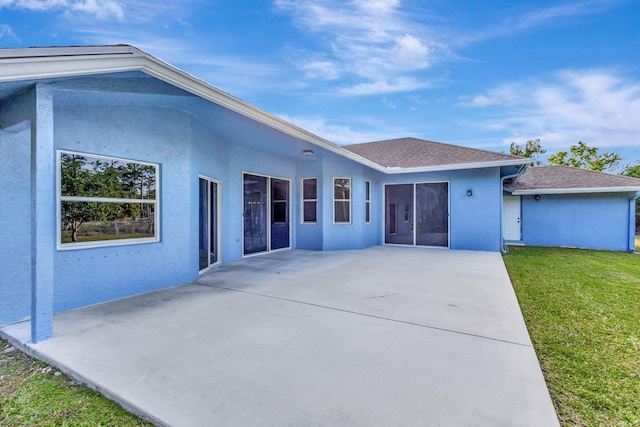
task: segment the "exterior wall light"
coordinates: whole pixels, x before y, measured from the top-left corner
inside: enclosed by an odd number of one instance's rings
[[[314,151],[310,149],[306,149],[301,153],[306,156],[310,156],[314,154]]]
[[[470,189],[468,190],[467,191],[467,196],[471,196],[473,195],[473,191]]]
[[[535,195],[534,197],[536,201],[539,201],[540,199],[540,195]]]

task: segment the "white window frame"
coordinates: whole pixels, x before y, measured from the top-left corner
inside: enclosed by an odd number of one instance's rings
[[[205,175],[198,174],[198,179],[204,179],[209,183],[213,183],[217,185],[217,193],[215,202],[216,206],[216,225],[217,229],[216,233],[217,261],[205,268],[199,271],[199,275],[201,275],[220,265],[222,261],[222,221],[221,216],[222,208],[221,204],[222,198],[222,185],[221,181],[216,180]],[[209,211],[212,203],[214,203],[213,198],[209,197],[207,202]],[[207,237],[209,247],[210,241],[210,232]]]
[[[301,207],[301,224],[318,224],[318,189],[319,181],[317,177],[309,177],[307,178],[302,178],[301,183],[301,198],[302,202]],[[316,184],[316,191],[315,198],[311,199],[304,199],[304,182],[307,180],[315,180]],[[316,207],[316,221],[305,221],[305,202],[314,202]]]
[[[371,181],[367,180],[365,182],[365,223],[370,225],[371,221]]]
[[[89,248],[116,246],[150,243],[156,243],[160,241],[161,226],[160,219],[160,187],[161,183],[160,168],[160,164],[112,156],[101,155],[90,153],[78,152],[70,150],[58,149],[56,152],[56,211],[57,233],[57,250],[71,250]],[[155,200],[147,199],[134,199],[95,197],[73,196],[62,196],[62,175],[61,171],[63,154],[82,156],[110,161],[115,161],[140,164],[154,167],[156,178],[156,196]],[[76,242],[62,243],[62,201],[88,202],[109,203],[142,203],[154,205],[154,230],[155,236],[151,237],[105,240],[86,242]]]
[[[348,177],[333,177],[331,190],[333,195],[333,224],[342,225],[348,225],[352,223],[352,204],[353,186],[353,182],[352,178]],[[336,199],[335,194],[335,185],[337,179],[345,180],[349,180],[349,199]],[[349,221],[342,221],[336,222],[336,201],[347,202],[349,207]]]

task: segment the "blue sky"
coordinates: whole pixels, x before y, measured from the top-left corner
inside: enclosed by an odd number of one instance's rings
[[[640,4],[635,0],[532,1],[504,0],[356,0],[172,1],[150,2],[135,0],[0,0],[0,47],[129,43],[138,47],[246,101],[339,144],[409,136],[493,150],[508,150],[508,144],[539,137],[550,155],[581,140],[602,150],[620,152],[629,164],[640,160]]]

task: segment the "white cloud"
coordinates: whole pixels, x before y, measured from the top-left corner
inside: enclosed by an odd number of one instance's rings
[[[338,88],[338,93],[346,95],[366,95],[387,94],[401,92],[409,92],[429,87],[431,83],[425,80],[421,80],[411,77],[402,77],[395,79],[372,81]]]
[[[534,28],[546,25],[550,25],[554,22],[565,22],[569,19],[576,16],[593,15],[600,14],[615,6],[621,1],[617,0],[586,0],[584,1],[571,1],[547,7],[541,7],[522,13],[514,13],[479,30],[473,31],[463,31],[457,38],[456,44],[467,44],[497,37],[502,37]]]
[[[350,87],[340,86],[338,93],[351,95],[367,95],[411,90],[424,87],[427,83],[416,84],[415,72],[426,70],[443,55],[448,55],[448,49],[442,44],[428,37],[423,27],[415,23],[416,17],[402,12],[399,0],[358,0],[347,2],[336,0],[276,0],[275,4],[279,10],[291,13],[297,26],[303,31],[319,37],[323,60],[318,62],[319,53],[304,51],[294,51],[296,55],[305,59],[293,61],[304,71],[307,78],[334,80],[354,77],[362,82]]]
[[[78,11],[94,15],[101,19],[107,19],[112,16],[119,20],[124,19],[124,14],[122,6],[118,2],[111,0],[83,0],[72,2],[69,5],[70,10],[74,11]]]
[[[425,61],[431,50],[421,41],[412,35],[406,34],[397,38],[394,48],[397,58],[401,60],[401,62],[405,63],[405,67],[423,68],[429,65]]]
[[[415,90],[430,86],[424,81],[434,79],[427,72],[436,64],[456,58],[451,46],[461,47],[490,38],[506,36],[556,22],[561,23],[575,16],[597,14],[615,6],[621,0],[592,0],[570,1],[546,7],[531,8],[523,12],[521,8],[507,9],[499,14],[500,18],[479,29],[459,28],[451,24],[450,7],[432,3],[425,7],[401,4],[401,0],[273,0],[278,10],[291,14],[295,25],[309,36],[316,37],[318,46],[313,52],[297,50],[291,53],[300,59],[294,61],[308,79],[341,80],[342,85],[336,87],[337,92],[344,95],[372,95]],[[468,101],[487,105],[495,101],[490,98],[480,98]],[[400,82],[419,80],[422,84],[405,84]],[[349,87],[344,86],[349,80],[358,82]]]
[[[19,41],[19,39],[15,34],[10,26],[5,24],[0,24],[0,39],[7,37],[17,41]]]
[[[547,80],[532,80],[507,84],[490,90],[484,94],[477,94],[463,99],[460,105],[468,108],[491,107],[491,118],[485,126],[491,130],[505,131],[511,134],[504,140],[539,138],[549,147],[565,147],[580,140],[600,147],[617,146],[637,146],[640,142],[640,81],[626,76],[618,72],[604,69],[569,70],[556,73]]]
[[[505,84],[492,89],[483,94],[478,94],[471,96],[466,96],[460,97],[458,105],[464,107],[474,107],[503,106],[511,105],[520,101],[522,94],[522,84]]]
[[[118,1],[112,0],[0,0],[0,8],[8,8],[21,10],[40,11],[61,11],[64,13],[80,12],[95,16],[101,19],[108,19],[112,17],[119,20],[124,19],[124,13],[122,5]]]
[[[67,6],[68,2],[67,0],[0,0],[0,8],[5,7],[20,9],[33,10],[40,11],[63,7]]]
[[[333,80],[338,79],[341,73],[340,65],[330,59],[318,58],[306,61],[299,64],[298,67],[304,71],[305,77],[312,79],[318,79]]]
[[[361,9],[368,10],[376,12],[386,12],[391,11],[399,6],[400,2],[399,0],[356,0],[354,3]]]
[[[391,138],[407,134],[404,130],[396,128],[383,128],[378,120],[361,119],[351,118],[352,123],[360,122],[364,122],[362,126],[365,130],[355,130],[352,125],[348,125],[333,123],[320,116],[292,116],[285,114],[275,114],[279,117],[325,139],[337,144],[342,145],[374,141],[387,138]]]
[[[221,55],[203,47],[201,40],[194,40],[189,37],[176,37],[174,33],[168,32],[153,33],[146,30],[144,26],[137,30],[129,30],[125,35],[116,28],[107,27],[97,28],[92,26],[88,28],[76,29],[81,35],[84,44],[107,45],[124,43],[133,45],[148,53],[168,62],[216,86],[237,96],[241,96],[249,91],[254,94],[259,90],[276,90],[286,88],[291,89],[291,82],[280,77],[285,73],[280,67],[268,62],[262,62],[256,58],[246,58],[238,56]]]

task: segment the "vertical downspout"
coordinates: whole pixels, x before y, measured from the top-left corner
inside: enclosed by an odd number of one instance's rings
[[[640,196],[640,194],[637,194],[629,199],[629,249],[630,254],[635,252],[635,238],[636,230],[635,226],[636,220],[636,201]]]
[[[504,190],[504,183],[505,179],[516,178],[525,174],[528,164],[523,164],[516,174],[507,175],[501,178],[500,185],[500,244],[502,253],[506,253],[506,249],[504,244],[503,231],[503,208],[504,194],[503,196]]]

